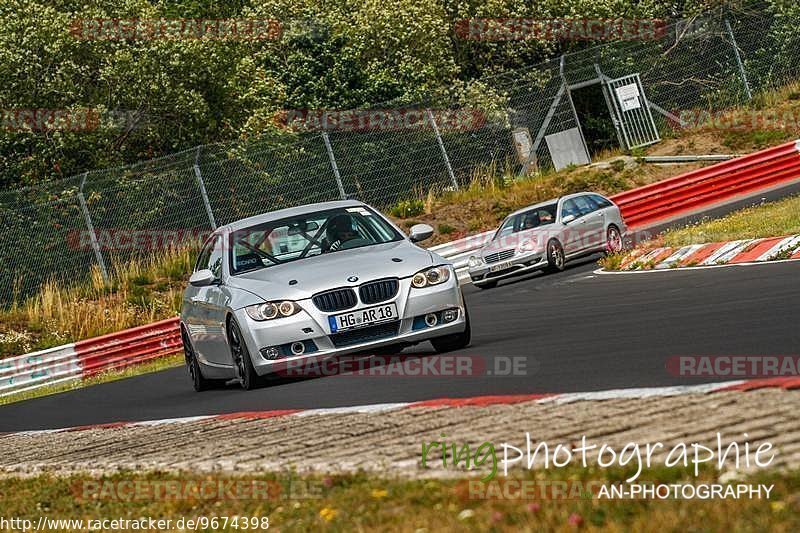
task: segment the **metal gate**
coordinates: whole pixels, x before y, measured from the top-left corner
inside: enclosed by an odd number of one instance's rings
[[[607,95],[608,99],[611,103],[613,119],[624,148],[631,149],[652,144],[661,140],[652,116],[647,99],[644,93],[639,74],[633,74],[623,77],[606,81],[605,88],[611,96]]]

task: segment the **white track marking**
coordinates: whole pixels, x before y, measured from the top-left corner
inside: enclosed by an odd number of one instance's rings
[[[682,247],[655,267],[658,269],[669,268],[672,264],[677,263],[698,250],[705,247],[705,244],[696,244]]]
[[[800,243],[800,235],[794,235],[786,238],[780,241],[755,260],[760,261],[766,261],[773,257],[782,250],[796,248]]]

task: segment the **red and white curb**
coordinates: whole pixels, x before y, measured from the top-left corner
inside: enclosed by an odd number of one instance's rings
[[[766,388],[800,389],[800,377],[729,381],[706,384],[660,387],[618,389],[592,392],[570,393],[553,393],[485,396],[462,398],[443,398],[413,402],[397,402],[344,407],[309,409],[289,409],[265,411],[238,412],[225,414],[205,415],[134,422],[119,422],[55,429],[2,433],[0,436],[33,435],[106,429],[148,427],[204,421],[259,420],[286,417],[300,417],[357,414],[377,414],[413,408],[453,408],[486,407],[496,405],[508,405],[526,402],[535,402],[541,404],[565,404],[580,401],[598,401],[620,399],[636,399],[677,396],[687,394],[703,394],[734,391],[747,391]]]
[[[623,259],[619,272],[662,270],[681,268],[706,267],[749,264],[776,261],[800,259],[800,234],[791,236],[740,240],[689,245],[678,248],[670,247],[660,247],[653,249],[638,249],[633,251]]]

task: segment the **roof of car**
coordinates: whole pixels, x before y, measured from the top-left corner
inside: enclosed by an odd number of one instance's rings
[[[583,191],[581,192],[573,193],[548,200],[527,206],[511,213],[506,217],[511,217],[535,208],[556,203],[563,200],[583,195],[590,194],[595,194],[601,196],[601,194],[590,191]]]
[[[343,200],[308,204],[269,212],[239,220],[218,228],[217,233],[235,231],[257,225],[284,218],[292,217],[325,210],[345,207],[364,206],[365,204],[356,200]]]
[[[508,217],[514,216],[519,214],[530,210],[535,208],[556,203],[563,197],[559,197],[527,206],[523,208],[517,210],[509,214]]]

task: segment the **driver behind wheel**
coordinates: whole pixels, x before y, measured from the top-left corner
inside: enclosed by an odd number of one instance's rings
[[[360,237],[354,227],[352,218],[346,214],[339,214],[331,219],[326,230],[326,240],[328,244],[327,251],[336,251],[346,242]]]

